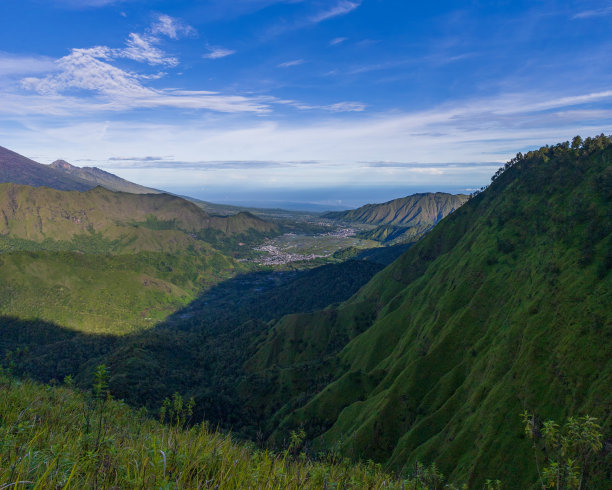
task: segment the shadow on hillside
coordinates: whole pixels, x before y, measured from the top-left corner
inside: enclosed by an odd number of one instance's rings
[[[22,320],[14,317],[0,317],[0,361],[5,367],[10,365],[16,375],[31,377],[42,382],[61,381],[70,374],[80,388],[91,388],[92,372],[98,364],[107,364],[111,372],[110,388],[114,396],[136,406],[145,406],[154,412],[159,408],[163,399],[177,392],[196,399],[196,418],[204,418],[223,427],[243,430],[242,435],[255,437],[257,421],[241,401],[239,390],[247,375],[242,367],[255,351],[257,340],[269,327],[269,322],[288,314],[316,310],[346,300],[383,268],[381,264],[365,260],[351,260],[337,264],[325,265],[311,270],[278,272],[256,272],[235,277],[215,286],[153,328],[145,331],[124,336],[93,335],[75,331],[50,322]]]

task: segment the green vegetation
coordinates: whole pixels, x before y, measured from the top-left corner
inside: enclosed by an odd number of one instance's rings
[[[70,192],[0,183],[0,207],[3,218],[0,223],[0,313],[30,319],[38,318],[90,333],[109,333],[124,334],[151,327],[191,301],[211,286],[252,268],[233,259],[232,246],[245,237],[253,238],[275,233],[276,226],[247,213],[226,217],[210,216],[195,205],[180,198],[164,194],[138,195],[112,192],[99,187],[86,192]],[[207,233],[214,233],[216,243],[225,243],[224,253],[216,250],[206,241]]]
[[[298,433],[294,434],[286,451],[276,453],[233,441],[231,437],[213,430],[205,422],[185,428],[192,406],[177,394],[165,404],[168,424],[164,425],[148,418],[143,410],[135,411],[124,404],[110,399],[105,380],[107,367],[98,366],[91,395],[76,392],[69,387],[50,387],[0,376],[0,479],[3,488],[231,488],[292,489],[315,488],[424,489],[441,488],[443,478],[437,469],[419,466],[413,478],[401,478],[383,472],[381,466],[371,462],[356,464],[329,455],[323,462],[308,460],[300,450],[301,441]]]
[[[389,468],[400,469],[417,461],[435,461],[446,474],[477,487],[493,475],[525,489],[538,479],[523,438],[512,421],[525,405],[556,419],[586,412],[600,419],[606,437],[610,437],[612,374],[609,354],[612,350],[610,306],[611,288],[612,143],[602,135],[572,149],[567,143],[520,155],[496,175],[490,187],[463,205],[341,306],[306,315],[290,315],[274,325],[259,342],[257,353],[245,364],[252,374],[249,384],[248,405],[265,413],[272,441],[280,441],[293,429],[303,425],[315,448],[337,447],[344,456],[384,461]],[[589,484],[598,489],[607,475],[600,458],[597,474]]]
[[[72,225],[37,214],[42,220],[7,220],[14,251],[0,255],[0,271],[7,271],[6,288],[0,292],[1,310],[22,315],[25,308],[37,312],[31,320],[1,316],[0,354],[13,373],[49,382],[71,376],[76,386],[86,390],[97,371],[97,392],[90,396],[6,380],[7,390],[28,389],[16,397],[65,396],[81,407],[65,424],[89,436],[72,433],[70,450],[36,460],[22,456],[70,446],[50,439],[64,434],[28,432],[5,453],[16,471],[32,471],[29,481],[66,482],[72,472],[80,485],[164,486],[171,480],[186,488],[197,483],[256,486],[261,482],[260,461],[277,486],[322,485],[313,475],[320,470],[329,485],[357,486],[369,470],[417,478],[402,482],[392,475],[386,485],[408,488],[441,488],[440,472],[473,488],[501,488],[498,479],[518,489],[552,484],[558,488],[607,488],[612,470],[610,447],[612,412],[612,319],[610,313],[612,253],[612,140],[603,135],[518,155],[493,177],[492,183],[443,220],[416,245],[383,248],[385,261],[405,252],[385,269],[370,262],[352,260],[307,271],[263,271],[236,276],[211,287],[204,274],[234,273],[243,265],[212,249],[203,238],[234,248],[220,233],[239,235],[253,218],[245,213],[231,221],[207,215],[208,227],[201,228],[201,211],[157,195],[181,212],[164,213],[148,202],[134,217],[96,221],[92,228],[88,209],[65,206]],[[202,294],[157,327],[122,337],[87,334],[42,321],[36,302],[15,303],[19,290],[38,291],[46,303],[63,295],[45,285],[67,283],[77,302],[81,285],[95,285],[72,278],[89,270],[110,274],[103,282],[122,285],[132,297],[138,287],[120,274],[143,273],[187,293],[177,301],[186,301],[199,287]],[[111,247],[114,254],[27,250],[30,243],[62,243],[90,234],[93,248]],[[233,433],[277,450],[277,454],[235,445],[203,424],[190,428],[190,419],[233,429]],[[102,396],[107,386],[113,394],[171,422],[171,427],[160,425]],[[240,475],[220,462],[220,474],[206,466],[224,440]],[[0,428],[14,437],[21,419],[11,400],[4,410],[13,414],[10,424],[0,420]],[[545,419],[568,420],[562,426],[525,414],[526,431],[521,431],[516,416],[528,407]],[[129,463],[107,446],[106,438],[129,449]],[[379,253],[346,248],[334,260]],[[332,458],[320,463],[303,460],[302,453]],[[141,438],[132,417],[142,420],[147,434]],[[8,209],[21,189],[6,192]],[[71,276],[63,279],[60,264],[68,263]],[[376,462],[351,467],[344,459]],[[58,412],[46,413],[41,420],[59,420]],[[137,237],[128,243],[124,234],[131,229]],[[46,229],[63,230],[63,240]],[[112,302],[124,301],[114,288]],[[144,296],[126,310],[149,301]],[[93,451],[95,464],[83,458]],[[159,447],[167,458],[156,459]]]
[[[363,239],[374,240],[387,244],[394,244],[410,242],[415,242],[424,235],[443,218],[457,209],[467,201],[468,195],[454,195],[443,193],[421,193],[379,204],[369,204],[351,211],[325,213],[323,217],[334,220],[353,223],[376,225],[374,229],[363,231],[358,235]]]
[[[70,252],[13,252],[0,254],[0,314],[18,316],[25,319],[40,319],[55,322],[69,328],[91,333],[127,334],[145,328],[150,328],[197,297],[202,292],[242,271],[249,270],[246,266],[216,251],[202,248],[199,252],[176,254],[145,252],[128,255],[99,255]]]
[[[566,423],[561,428],[554,420],[548,420],[538,427],[538,422],[535,416],[524,410],[522,417],[526,435],[534,441],[535,461],[542,488],[573,489],[581,489],[586,484],[589,464],[596,454],[603,448],[601,427],[596,423],[597,419],[586,415],[582,417],[570,417]],[[540,473],[540,465],[538,460],[537,439],[542,439],[544,446],[544,453],[547,460],[547,464]]]

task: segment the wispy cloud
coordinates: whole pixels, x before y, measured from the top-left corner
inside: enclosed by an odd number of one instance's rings
[[[23,75],[46,73],[57,69],[54,59],[42,56],[26,56],[0,52],[0,75],[5,76],[16,75],[25,76]]]
[[[175,40],[185,36],[192,36],[197,34],[197,31],[191,26],[177,19],[161,13],[151,27],[151,34],[154,35],[161,34]]]
[[[212,47],[208,47],[209,52],[202,55],[203,58],[208,59],[217,59],[226,57],[235,54],[236,52],[235,50],[219,47],[214,47],[210,46]]]
[[[332,46],[338,45],[346,41],[349,38],[343,37],[336,37],[329,42],[329,45]]]
[[[55,0],[57,5],[79,9],[88,8],[102,7],[106,6],[127,1],[129,0]]]
[[[118,57],[126,58],[140,62],[145,62],[151,65],[156,65],[161,64],[171,66],[177,66],[179,62],[177,58],[168,56],[160,49],[153,44],[158,42],[156,38],[150,36],[131,33],[126,42],[126,48],[119,50],[114,50],[113,54]]]
[[[284,68],[286,68],[300,65],[306,62],[305,61],[304,59],[295,59],[278,64],[277,67]]]
[[[61,58],[54,63],[53,72],[43,77],[25,77],[21,82],[22,87],[48,97],[46,105],[35,98],[29,106],[37,112],[44,108],[47,114],[62,114],[62,106],[92,111],[101,110],[117,111],[138,108],[169,107],[191,109],[204,109],[222,112],[242,112],[265,113],[270,111],[269,103],[272,98],[229,95],[205,91],[184,91],[173,89],[154,89],[144,85],[142,81],[162,78],[165,73],[141,74],[125,70],[113,64],[113,60],[124,58],[151,65],[178,66],[178,60],[165,54],[156,44],[160,42],[155,35],[164,35],[173,39],[192,33],[192,29],[178,20],[161,14],[151,27],[143,34],[130,33],[124,48],[115,49],[105,46],[71,50],[70,54]],[[96,98],[80,99],[73,95],[82,90],[93,92]],[[229,50],[212,50],[210,56],[216,58],[229,55]],[[37,70],[32,73],[38,73],[44,70]]]
[[[270,110],[264,98],[248,97],[201,91],[159,90],[144,86],[141,82],[142,78],[150,78],[149,74],[144,77],[121,69],[107,62],[114,55],[111,49],[103,47],[97,47],[89,49],[73,49],[71,53],[56,62],[60,72],[51,74],[43,78],[29,77],[22,80],[22,86],[44,96],[56,96],[47,99],[46,104],[31,104],[32,108],[44,108],[50,113],[58,113],[63,105],[74,108],[81,107],[84,111],[105,110],[117,111],[141,107],[167,107],[197,109],[205,109],[223,112],[247,112],[264,113]],[[76,100],[75,98],[65,98],[60,95],[75,90],[85,90],[93,92],[99,96],[97,99]]]
[[[572,16],[572,19],[581,19],[606,16],[612,14],[612,6],[602,8],[598,9],[587,10],[579,12]]]
[[[311,21],[317,23],[335,17],[348,14],[349,13],[356,9],[361,5],[361,0],[357,1],[341,0],[332,7],[325,10],[319,12],[310,18]]]

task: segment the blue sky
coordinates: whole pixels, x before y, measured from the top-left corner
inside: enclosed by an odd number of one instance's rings
[[[359,189],[377,188],[377,197],[389,188],[389,199],[406,190],[471,189],[486,184],[498,165],[520,151],[584,135],[612,132],[612,1],[522,1],[414,2],[400,0],[3,0],[0,9],[0,144],[46,164],[60,157],[80,166],[97,166],[143,184],[191,194],[205,199],[242,200],[234,195],[303,195],[310,188],[329,189],[328,199],[318,192],[320,202],[341,201],[339,188],[351,190],[352,204],[358,204]]]

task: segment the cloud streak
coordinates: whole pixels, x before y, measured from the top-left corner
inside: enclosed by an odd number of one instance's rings
[[[583,11],[579,12],[572,16],[572,19],[583,19],[597,17],[607,16],[612,14],[612,6],[603,8],[588,10]]]
[[[277,67],[283,68],[287,68],[300,65],[306,62],[305,61],[304,59],[295,59],[278,64]]]
[[[209,47],[209,52],[202,55],[203,58],[208,59],[218,59],[226,57],[235,54],[236,52],[235,50],[218,47]]]
[[[311,22],[317,23],[339,16],[345,15],[355,10],[361,5],[361,1],[356,1],[342,0],[332,7],[328,9],[321,11],[310,18]]]

